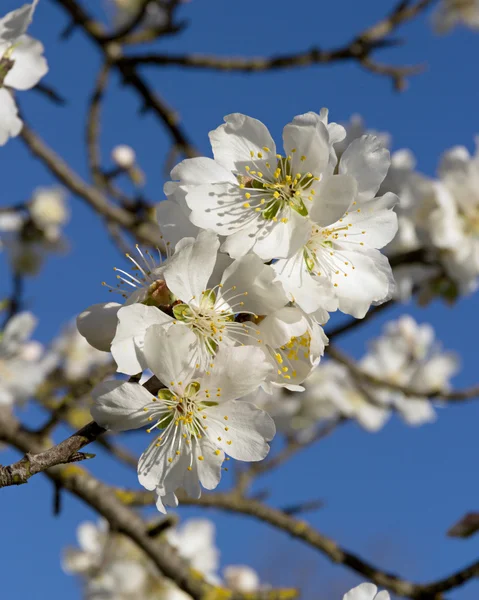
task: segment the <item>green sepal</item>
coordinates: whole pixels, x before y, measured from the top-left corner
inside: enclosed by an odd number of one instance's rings
[[[308,211],[306,207],[301,199],[294,198],[290,203],[291,208],[297,212],[299,214],[304,217],[308,216]]]
[[[282,203],[280,199],[276,199],[267,205],[267,207],[262,213],[263,218],[267,220],[271,220],[276,217],[279,212],[280,212],[282,205]]]
[[[185,321],[192,316],[191,310],[187,304],[178,304],[174,306],[173,307],[173,312],[174,316],[177,320],[184,321]]]
[[[185,396],[189,398],[197,394],[200,389],[200,383],[196,381],[194,381],[189,384],[188,385],[185,390]]]
[[[164,388],[159,390],[157,395],[159,400],[174,400],[176,397],[176,395],[168,389]]]
[[[313,271],[315,265],[315,261],[311,258],[307,250],[303,250],[303,255],[306,266],[309,272]]]

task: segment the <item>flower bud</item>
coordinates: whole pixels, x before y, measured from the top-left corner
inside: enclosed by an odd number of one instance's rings
[[[120,168],[126,170],[133,168],[135,164],[136,160],[136,155],[134,150],[130,146],[124,145],[119,145],[114,147],[111,154],[111,157],[114,163]]]

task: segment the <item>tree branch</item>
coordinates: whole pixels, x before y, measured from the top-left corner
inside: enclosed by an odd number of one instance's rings
[[[187,68],[246,73],[270,71],[346,61],[357,61],[365,69],[375,74],[384,75],[391,78],[396,89],[401,91],[405,86],[405,78],[420,73],[424,66],[396,66],[377,63],[371,57],[372,51],[398,44],[396,40],[387,39],[390,34],[401,25],[423,12],[435,0],[421,0],[413,5],[409,2],[400,1],[387,16],[362,32],[346,45],[330,50],[324,50],[316,47],[297,53],[280,55],[268,57],[236,58],[197,54],[185,55],[177,55],[153,53],[127,57],[120,60],[121,64],[133,66],[141,65],[176,66]]]
[[[34,156],[40,159],[50,172],[74,194],[86,201],[93,209],[108,220],[116,223],[129,231],[139,239],[154,246],[161,246],[162,242],[159,229],[155,223],[146,221],[139,222],[135,215],[131,212],[110,202],[104,194],[95,187],[88,184],[57,154],[24,122],[21,137]]]
[[[266,505],[256,500],[249,498],[245,498],[233,493],[209,493],[196,500],[182,495],[179,501],[184,504],[220,509],[228,512],[250,516],[262,522],[268,523],[277,529],[281,530],[295,538],[301,540],[326,556],[333,562],[344,565],[379,586],[387,588],[396,595],[414,600],[444,600],[442,593],[460,586],[472,578],[479,576],[479,560],[455,572],[449,576],[427,584],[414,583],[389,572],[382,570],[356,555],[339,546],[336,542],[323,535],[305,522],[298,520],[282,511]],[[143,506],[154,503],[155,497],[154,492],[117,490],[117,496],[130,505]]]
[[[227,598],[234,600],[290,600],[297,596],[296,590],[266,590],[251,594],[242,594],[211,586],[179,556],[164,539],[159,545],[149,534],[148,525],[130,508],[123,503],[111,489],[77,465],[59,465],[46,470],[46,475],[60,486],[68,490],[88,504],[108,521],[113,529],[126,535],[146,553],[164,576],[172,580],[177,586],[196,600]],[[0,409],[0,440],[26,453],[42,454],[42,446],[35,435],[25,430],[8,410]],[[90,423],[85,429],[93,436],[98,425]]]
[[[479,397],[479,385],[474,386],[461,390],[453,390],[449,391],[433,390],[427,391],[415,389],[382,379],[366,372],[362,369],[351,359],[341,351],[330,344],[327,350],[330,357],[347,367],[351,374],[359,380],[377,387],[382,387],[403,393],[405,396],[427,398],[450,402],[461,402]]]

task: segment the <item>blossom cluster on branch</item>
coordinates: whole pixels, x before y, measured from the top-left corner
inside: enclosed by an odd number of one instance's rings
[[[151,523],[139,518],[132,507],[153,504],[163,514],[182,503],[217,507],[259,518],[295,536],[375,583],[363,583],[347,592],[342,600],[390,600],[389,591],[418,600],[435,600],[479,573],[477,563],[432,584],[415,584],[375,568],[292,516],[318,506],[318,501],[272,510],[248,492],[253,479],[329,434],[342,423],[356,421],[368,432],[377,432],[395,412],[411,427],[434,422],[446,402],[479,397],[479,389],[454,390],[450,382],[460,368],[460,357],[440,345],[432,326],[405,314],[388,323],[357,362],[335,346],[337,337],[386,307],[414,300],[423,307],[436,298],[452,304],[479,287],[479,154],[457,145],[443,154],[435,178],[418,172],[413,154],[405,148],[390,154],[390,134],[367,130],[358,115],[343,125],[330,120],[328,108],[297,115],[284,127],[280,143],[260,120],[241,113],[230,114],[209,135],[213,157],[199,156],[175,116],[141,76],[137,66],[151,63],[247,72],[351,60],[374,73],[391,77],[398,90],[415,68],[377,64],[372,53],[397,44],[389,35],[433,4],[432,0],[402,1],[345,47],[262,59],[225,59],[220,57],[124,54],[125,47],[177,33],[185,24],[176,20],[176,9],[184,0],[111,0],[113,31],[100,24],[75,0],[54,0],[72,20],[62,35],[67,38],[78,26],[100,50],[104,62],[92,95],[87,127],[88,158],[93,184],[85,183],[24,121],[15,94],[35,87],[58,103],[60,95],[40,82],[48,71],[42,43],[26,34],[40,0],[35,0],[0,18],[0,147],[19,135],[62,185],[35,188],[28,199],[0,208],[0,248],[12,271],[13,292],[0,305],[4,317],[0,333],[0,441],[27,453],[18,463],[0,469],[0,487],[21,484],[43,471],[55,484],[54,513],[60,512],[62,487],[90,503],[106,520],[80,524],[77,547],[64,550],[62,569],[78,577],[87,600],[205,600],[290,600],[296,592],[275,590],[247,565],[230,565],[220,570],[213,523],[201,517],[177,525],[174,514]],[[80,196],[101,215],[115,244],[123,250],[135,237],[135,250],[124,252],[127,266],[114,267],[114,282],[103,282],[111,301],[92,295],[92,303],[45,345],[31,339],[38,321],[23,300],[23,279],[38,274],[50,253],[65,254],[70,247],[64,229],[70,218],[68,194]],[[112,170],[102,167],[98,148],[99,110],[110,72],[115,70],[165,126],[174,141],[170,158],[187,157],[172,168],[163,190],[165,199],[155,205],[144,196],[145,175],[132,148],[122,143],[111,150]],[[78,451],[94,440],[116,460],[134,468],[145,492],[109,487],[72,463],[95,457]],[[445,33],[457,24],[479,29],[478,0],[441,0],[432,16],[436,32]],[[49,415],[37,431],[22,425],[13,415],[33,398]],[[145,428],[149,444],[138,460],[119,440],[122,432]],[[236,470],[234,488],[213,494],[232,459],[249,464]],[[51,437],[59,423],[79,431],[52,448]],[[127,174],[136,194],[129,198],[116,180]],[[327,323],[335,312],[351,317],[333,330]],[[275,436],[282,438],[283,448],[268,455]]]

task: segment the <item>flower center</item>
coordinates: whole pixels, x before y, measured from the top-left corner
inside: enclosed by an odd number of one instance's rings
[[[244,310],[244,298],[249,292],[237,292],[236,286],[232,286],[229,290],[223,292],[221,283],[215,288],[203,291],[200,298],[193,297],[188,304],[181,302],[173,306],[173,314],[177,320],[189,326],[206,347],[207,355],[215,355],[219,346],[226,337],[235,342],[242,343],[245,337],[252,338],[258,341],[259,330],[255,330],[253,323],[237,322],[238,316],[249,315],[256,317],[254,313]],[[222,292],[217,295],[217,290]]]
[[[237,175],[240,187],[244,192],[245,202],[242,208],[253,210],[266,220],[288,222],[287,216],[280,217],[282,213],[287,214],[288,210],[292,209],[302,216],[307,216],[308,212],[304,200],[313,201],[315,193],[314,184],[321,179],[310,173],[293,172],[292,156],[284,156],[277,154],[275,163],[263,162],[259,165],[253,161],[253,169],[250,165],[245,166],[245,174]],[[263,159],[262,152],[257,152],[257,159]],[[251,158],[256,159],[255,153],[251,151]],[[307,160],[302,156],[301,161]],[[291,152],[297,152],[294,148]],[[268,147],[263,150],[269,151]]]

